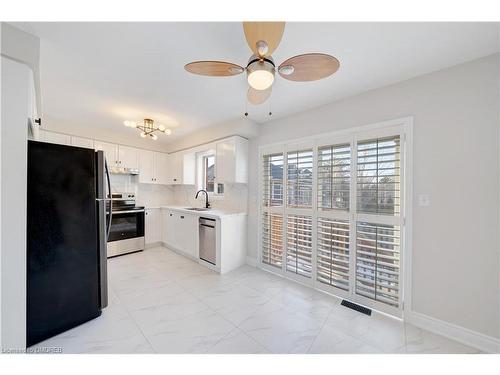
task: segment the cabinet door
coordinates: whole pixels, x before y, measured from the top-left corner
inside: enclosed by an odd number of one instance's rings
[[[168,160],[168,185],[174,185],[181,184],[182,180],[183,162],[182,153],[174,153],[169,155]]]
[[[155,182],[159,184],[168,184],[168,180],[169,176],[168,171],[169,166],[168,163],[168,154],[160,153],[155,153],[155,176],[156,180]]]
[[[94,149],[94,142],[92,139],[84,138],[73,136],[71,136],[71,145],[78,147],[86,148],[90,149]]]
[[[124,146],[120,145],[118,148],[118,162],[120,167],[136,169],[138,168],[138,149],[131,147]]]
[[[148,183],[150,184],[155,183],[154,168],[154,152],[145,150],[139,150],[139,183]]]
[[[145,243],[150,244],[159,242],[162,240],[161,225],[161,217],[159,209],[146,209],[145,216]]]
[[[95,149],[104,151],[104,155],[108,164],[108,166],[112,167],[113,166],[119,166],[118,161],[118,145],[99,141],[95,141],[94,144]]]
[[[188,255],[195,258],[199,258],[198,249],[198,215],[189,215],[189,214],[184,217],[182,225],[182,232],[184,236],[183,245],[182,251]]]
[[[47,131],[43,131],[41,135],[41,140],[44,142],[58,144],[66,145],[70,145],[71,143],[71,137],[68,135]]]
[[[234,168],[234,147],[232,147],[231,143],[227,141],[222,141],[217,143],[216,148],[216,152],[215,177],[217,182],[221,182],[225,183],[232,182],[231,169]]]
[[[216,143],[216,181],[224,183],[248,183],[248,141],[240,137],[232,137]]]
[[[162,241],[168,246],[173,248],[178,249],[177,238],[178,217],[174,211],[167,210],[163,210],[162,231]]]

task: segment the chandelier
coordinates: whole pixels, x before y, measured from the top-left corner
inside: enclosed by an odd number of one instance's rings
[[[145,118],[142,123],[140,122],[126,120],[124,123],[125,126],[133,128],[137,128],[140,132],[141,130],[140,136],[143,138],[149,137],[154,140],[158,140],[158,136],[154,133],[159,131],[167,135],[171,135],[171,130],[166,128],[163,124],[155,124],[154,119]]]

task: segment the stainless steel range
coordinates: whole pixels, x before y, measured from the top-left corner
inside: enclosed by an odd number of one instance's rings
[[[136,206],[135,195],[131,193],[112,193],[112,218],[108,241],[107,250],[108,258],[116,256],[144,250],[145,244],[145,240],[144,236],[145,230],[145,208],[142,206]]]

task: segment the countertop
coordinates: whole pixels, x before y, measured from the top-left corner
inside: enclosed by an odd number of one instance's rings
[[[146,209],[167,209],[185,213],[190,214],[194,214],[198,216],[202,216],[220,218],[224,217],[237,216],[245,216],[248,214],[245,212],[239,212],[224,210],[216,209],[212,209],[205,211],[195,211],[186,209],[187,206],[155,206],[153,207],[146,207]]]

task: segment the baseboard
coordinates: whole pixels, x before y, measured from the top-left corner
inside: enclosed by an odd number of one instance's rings
[[[257,266],[257,259],[253,257],[247,256],[246,259],[246,264],[250,266],[255,267]]]
[[[405,313],[405,321],[418,327],[454,340],[466,345],[471,346],[487,353],[500,353],[500,339],[495,338],[466,328],[437,319],[418,312],[411,311]]]
[[[159,247],[163,246],[163,244],[160,240],[160,242],[151,243],[147,244],[145,244],[145,249],[149,249],[152,248]]]

